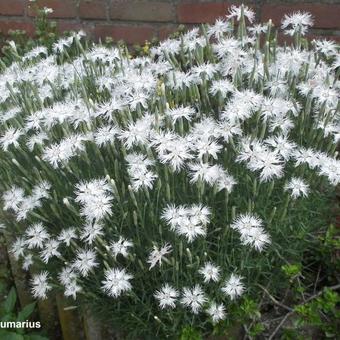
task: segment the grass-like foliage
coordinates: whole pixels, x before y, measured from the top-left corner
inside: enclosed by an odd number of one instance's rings
[[[22,56],[11,46],[15,62],[3,68],[0,78],[1,121],[0,130],[0,179],[7,232],[14,232],[16,236],[12,251],[25,269],[34,272],[31,284],[35,298],[45,298],[53,290],[60,290],[80,304],[88,302],[117,329],[125,331],[131,337],[174,337],[188,333],[210,334],[215,330],[223,333],[241,318],[242,311],[254,310],[253,302],[262,298],[263,288],[275,295],[291,284],[281,268],[292,263],[300,263],[304,251],[313,242],[315,233],[326,227],[330,220],[334,187],[340,182],[340,164],[337,158],[336,146],[339,139],[339,47],[331,41],[315,41],[310,44],[303,38],[313,19],[307,12],[285,16],[282,27],[293,40],[292,46],[279,46],[271,22],[252,26],[254,13],[246,7],[232,7],[228,16],[212,25],[194,29],[151,48],[149,57],[131,58],[125,48],[87,44],[81,32],[59,40],[49,48],[38,46]]]

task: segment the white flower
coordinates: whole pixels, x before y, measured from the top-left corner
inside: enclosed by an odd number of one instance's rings
[[[209,208],[200,204],[194,204],[189,207],[189,212],[190,220],[195,223],[200,223],[204,226],[205,226],[210,222],[210,218],[211,212]]]
[[[201,236],[205,236],[206,234],[206,228],[198,222],[189,220],[190,219],[183,219],[181,224],[178,226],[176,230],[179,235],[182,235],[186,237],[189,243],[193,242],[196,237]]]
[[[222,304],[217,304],[214,302],[212,302],[207,310],[208,315],[211,317],[214,324],[220,321],[221,320],[225,319],[226,314],[225,310],[225,306]]]
[[[111,202],[113,199],[112,190],[111,186],[107,183],[106,179],[93,179],[95,180],[80,182],[76,187],[76,196],[75,201],[81,203],[82,207],[81,211],[81,215],[85,216],[88,221],[96,220],[98,221],[102,219],[106,216],[110,216],[112,214],[111,207]]]
[[[44,152],[42,158],[46,161],[50,163],[54,168],[58,167],[60,163],[65,162],[67,162],[73,155],[73,147],[74,146],[69,143],[61,143],[59,144],[55,143],[46,148],[45,146]]]
[[[210,212],[209,208],[202,205],[193,205],[190,207],[183,206],[175,207],[170,205],[163,210],[162,217],[170,226],[170,229],[180,235],[183,235],[187,238],[188,242],[192,242],[197,236],[206,236],[206,226],[209,222],[209,218]]]
[[[195,114],[195,109],[191,107],[189,107],[179,106],[179,107],[171,109],[166,110],[166,115],[168,115],[171,119],[173,124],[174,124],[180,119],[184,119],[188,121],[191,121],[192,118]]]
[[[64,52],[64,51],[66,47],[70,47],[73,41],[73,37],[66,37],[68,38],[63,38],[59,39],[56,43],[54,43],[52,47],[54,52],[56,53],[60,53]]]
[[[63,139],[59,143],[55,143],[49,146],[44,148],[43,159],[51,164],[54,168],[58,168],[61,164],[65,164],[73,157],[80,153],[85,151],[85,146],[84,142],[89,141],[90,139],[90,135],[75,134]]]
[[[234,220],[230,227],[235,230],[237,230],[241,235],[241,240],[242,244],[247,245],[253,246],[257,250],[261,252],[271,241],[269,235],[267,234],[262,226],[263,222],[257,217],[249,214],[241,214]]]
[[[328,157],[322,157],[322,161],[320,164],[320,168],[319,173],[324,176],[326,176],[331,184],[335,186],[339,184],[340,182],[340,162],[339,160]]]
[[[87,243],[91,245],[95,239],[99,236],[101,236],[105,233],[103,231],[104,227],[105,226],[97,222],[87,222],[86,224],[81,231],[80,236],[80,238],[86,242]]]
[[[152,55],[159,54],[159,55],[163,53],[164,52],[171,54],[175,54],[178,53],[181,47],[180,45],[180,41],[179,40],[171,39],[167,39],[161,42],[160,41],[159,47],[155,47],[151,48],[151,53]]]
[[[1,146],[4,151],[7,151],[10,145],[13,145],[16,149],[19,145],[18,139],[23,135],[23,131],[20,129],[18,129],[11,127],[10,126],[0,138],[0,142]]]
[[[43,110],[39,110],[41,111],[36,111],[31,113],[30,115],[25,118],[25,130],[27,131],[34,130],[34,132],[37,132],[38,130],[39,134],[41,129],[42,129],[44,118],[46,114],[47,113]],[[36,136],[35,134],[31,136],[34,138]]]
[[[80,182],[80,183],[76,185],[76,194],[77,196],[75,200],[78,202],[85,204],[89,201],[94,197],[99,197],[104,196],[108,193],[112,191],[111,186],[107,183],[106,179],[92,179],[94,180]]]
[[[265,231],[263,228],[251,228],[248,230],[243,230],[240,237],[241,241],[244,245],[248,245],[252,246],[257,250],[261,252],[271,241],[270,237]]]
[[[97,45],[99,46],[94,46],[91,50],[87,52],[87,57],[91,60],[95,62],[97,61],[101,61],[104,63],[114,63],[114,61],[116,61],[120,59],[118,49],[116,48],[108,48],[101,45]]]
[[[221,289],[225,294],[229,296],[231,300],[233,300],[238,297],[242,295],[245,289],[245,288],[242,282],[242,277],[239,276],[235,274],[231,274],[230,278],[226,281],[224,285]]]
[[[235,219],[231,225],[231,228],[237,230],[241,232],[242,230],[247,229],[259,227],[261,227],[263,223],[260,218],[250,214],[241,214]]]
[[[325,104],[329,108],[333,108],[335,109],[337,105],[339,97],[339,91],[333,88],[328,86],[320,85],[321,86],[316,86],[313,90],[313,94],[315,98],[316,98],[319,105],[321,105]]]
[[[222,59],[228,55],[232,53],[237,53],[237,50],[238,52],[240,46],[240,42],[236,39],[232,37],[225,37],[221,39],[220,39],[217,44],[212,45],[214,51],[219,59]]]
[[[33,264],[33,258],[32,254],[27,254],[29,255],[26,255],[23,261],[23,265],[22,266],[23,270],[24,270],[28,271],[30,266]]]
[[[302,34],[300,35],[305,35],[309,27],[313,25],[313,19],[311,13],[298,11],[292,14],[288,14],[290,15],[285,14],[284,19],[283,17],[281,28],[285,30],[285,34],[292,35],[293,35],[298,32]]]
[[[260,108],[262,101],[262,97],[258,94],[251,90],[245,90],[241,91],[235,91],[233,96],[227,104],[224,110],[221,115],[222,119],[226,120],[234,124],[241,122],[250,118],[253,114],[255,112]]]
[[[183,47],[186,51],[190,51],[193,52],[199,47],[205,47],[207,42],[206,41],[206,40],[203,36],[199,36],[198,34],[199,32],[197,28],[197,27],[191,30],[183,35]]]
[[[157,300],[159,301],[159,305],[161,309],[167,308],[175,308],[175,303],[179,295],[179,292],[168,284],[166,284],[168,283],[164,284],[160,290],[156,291],[154,295]]]
[[[47,297],[46,293],[52,289],[51,285],[49,284],[48,283],[48,273],[49,272],[45,271],[38,274],[33,275],[33,277],[31,281],[32,289],[33,296],[36,298],[44,299]]]
[[[296,144],[288,140],[289,139],[285,136],[273,136],[267,139],[266,138],[265,143],[271,146],[274,150],[278,152],[282,158],[286,161],[290,159],[291,158],[296,147]]]
[[[315,40],[313,41],[315,45],[315,49],[320,52],[328,56],[337,54],[337,45],[334,41],[323,39],[321,40]]]
[[[217,80],[213,80],[210,87],[209,92],[210,94],[215,95],[220,94],[224,99],[228,94],[229,93],[233,93],[235,90],[234,85],[227,79],[221,79]]]
[[[195,183],[199,181],[203,181],[212,186],[213,185],[217,182],[223,172],[223,169],[218,165],[210,165],[207,163],[199,162],[201,163],[193,163],[189,164],[190,174],[190,178],[191,176],[190,182]]]
[[[314,150],[310,148],[306,149],[302,147],[301,147],[297,149],[296,149],[293,155],[293,156],[295,160],[295,166],[298,166],[302,164],[307,163],[308,164],[310,168],[314,169],[315,168],[319,165],[319,159],[318,155],[315,150]]]
[[[5,211],[11,209],[16,212],[19,211],[19,208],[21,204],[24,199],[24,191],[23,189],[16,186],[12,186],[11,188],[3,193],[2,198],[4,202],[4,206],[3,208]]]
[[[65,246],[70,246],[71,240],[73,239],[77,239],[76,229],[74,228],[66,228],[68,229],[63,229],[60,233],[58,237],[58,240],[61,242],[63,242],[67,245]]]
[[[223,20],[219,19],[217,19],[214,24],[214,25],[209,26],[207,33],[209,37],[214,37],[219,40],[220,39],[227,33],[231,33],[232,31],[231,25],[227,22]]]
[[[198,154],[198,159],[202,160],[204,156],[211,156],[216,160],[218,157],[218,153],[222,150],[223,146],[214,141],[210,140],[198,139],[194,145],[194,147]]]
[[[195,79],[191,72],[187,72],[187,73],[179,71],[173,71],[168,74],[167,85],[168,86],[173,89],[181,90],[184,86],[188,88],[192,85],[197,81],[197,76],[196,79]]]
[[[27,215],[36,208],[39,207],[41,207],[41,200],[36,197],[32,196],[28,196],[24,197],[20,205],[20,209],[18,209],[16,216],[17,221],[21,221],[27,218]]]
[[[223,173],[221,173],[217,181],[217,185],[218,191],[225,190],[227,191],[225,192],[231,193],[233,189],[234,185],[238,184],[237,183],[233,176],[229,175],[225,170]]]
[[[269,151],[264,152],[262,156],[258,154],[254,156],[249,165],[250,170],[256,170],[261,169],[260,177],[262,181],[267,181],[275,177],[280,178],[283,174],[284,163],[282,161],[280,157],[277,153],[285,155],[285,157],[288,157],[290,146],[281,146],[281,149],[277,149],[273,152]]]
[[[84,249],[86,250],[78,250],[76,256],[77,254],[76,259],[73,264],[74,268],[84,277],[86,277],[92,269],[99,265],[96,261],[96,253],[92,250]]]
[[[154,119],[149,113],[134,123],[129,123],[126,129],[121,132],[118,138],[123,140],[124,144],[127,149],[131,149],[135,145],[139,145],[139,144],[143,145],[147,143],[150,134],[151,128]]]
[[[148,107],[147,106],[147,101],[149,97],[150,96],[141,89],[136,90],[136,91],[129,94],[129,105],[131,110],[136,110],[138,105],[144,108]],[[140,78],[139,81],[141,80]]]
[[[194,164],[189,164],[190,174],[191,179],[190,180],[193,184],[199,181],[203,181],[211,186],[216,185],[218,189],[218,192],[225,189],[229,194],[232,190],[234,185],[237,183],[234,178],[225,171],[221,166],[217,165],[210,166],[208,163],[192,163]]]
[[[282,159],[279,156],[277,152],[268,150],[269,149],[258,140],[249,141],[251,140],[244,138],[241,144],[241,150],[237,157],[237,161],[247,161],[247,168],[253,171],[260,171],[260,179],[263,183],[271,180],[274,178],[278,178],[282,177],[284,168]]]
[[[72,266],[67,266],[69,267],[64,267],[60,273],[58,274],[58,278],[61,283],[65,286],[68,286],[71,282],[76,281],[77,277],[77,275],[74,270]]]
[[[44,142],[48,140],[48,137],[46,133],[44,132],[40,132],[37,134],[31,135],[28,139],[26,144],[30,151],[33,151],[36,145],[41,146],[43,146]]]
[[[249,32],[253,35],[260,35],[262,33],[266,33],[268,29],[269,28],[265,25],[259,24],[257,24],[247,28]]]
[[[208,80],[212,79],[213,77],[217,72],[217,66],[208,62],[206,63],[204,63],[197,66],[192,67],[191,70],[192,74],[199,79],[200,79],[203,77]]]
[[[261,116],[264,121],[268,121],[268,119],[276,117],[281,117],[281,116],[285,117],[290,109],[292,109],[292,104],[288,101],[281,98],[271,97],[264,97],[262,102],[261,105]],[[279,81],[278,79],[278,81],[270,83],[267,86],[271,88],[276,87],[277,87],[279,90],[281,85],[285,85],[285,82]]]
[[[270,132],[274,132],[275,130],[279,130],[281,131],[283,135],[287,135],[293,128],[294,126],[293,121],[289,118],[283,115],[279,115],[271,118],[269,124],[269,128]]]
[[[200,285],[196,285],[192,288],[186,288],[188,287],[183,288],[182,293],[181,303],[186,307],[190,308],[191,310],[194,314],[198,314],[199,312],[202,308],[207,299]]]
[[[128,173],[131,179],[133,191],[137,191],[141,188],[150,189],[153,187],[153,183],[158,176],[157,174],[156,174],[147,168],[153,163],[141,155],[135,154],[136,155],[130,154],[128,158]],[[137,158],[139,161],[135,162]]]
[[[158,264],[161,266],[162,262],[166,255],[172,252],[172,246],[169,244],[167,243],[159,249],[158,247],[154,245],[153,248],[153,249],[150,253],[147,261],[150,265],[149,270],[150,270]]]
[[[127,155],[126,154],[125,160],[127,161],[129,170],[132,172],[138,171],[139,168],[148,168],[154,165],[154,161],[150,159],[146,156],[140,153],[131,153]]]
[[[59,256],[61,255],[59,251],[58,252],[59,242],[56,240],[51,239],[47,241],[46,241],[44,245],[44,249],[42,250],[40,254],[42,258],[43,262],[48,263],[49,259],[54,256]]]
[[[301,196],[306,197],[307,197],[309,190],[309,186],[300,178],[292,177],[289,181],[284,187],[285,192],[286,191],[290,191],[291,193],[292,198],[296,199],[297,198]]]
[[[51,185],[50,183],[46,181],[43,181],[33,187],[31,197],[36,200],[39,201],[44,198],[48,198],[49,196],[49,190],[51,189]]]
[[[11,247],[10,251],[14,256],[17,261],[21,256],[24,256],[24,252],[26,247],[26,242],[23,237],[18,237],[14,242]]]
[[[104,274],[106,279],[102,281],[103,286],[102,287],[105,292],[110,296],[115,298],[119,296],[124,292],[129,291],[133,288],[132,287],[129,281],[130,280],[132,279],[132,275],[128,274],[125,269],[122,269],[115,268],[107,270],[106,270]]]
[[[13,107],[15,108],[9,108],[5,111],[7,112],[2,112],[0,115],[0,122],[4,123],[15,117],[19,114],[20,110],[18,107]]]
[[[193,158],[190,152],[190,148],[188,144],[182,137],[178,136],[174,138],[176,139],[165,141],[160,141],[160,145],[156,148],[159,150],[159,157],[160,161],[164,164],[170,164],[172,169],[175,171],[178,171],[184,166],[185,162]]]
[[[76,298],[76,294],[82,291],[82,287],[79,285],[78,285],[76,281],[70,281],[68,285],[65,286],[64,296],[68,297],[72,296],[75,301]]]
[[[182,219],[181,223],[177,226],[176,230],[179,235],[184,235],[187,239],[189,243],[193,241],[196,237],[201,236],[205,236],[206,234],[206,229],[205,225],[200,222],[199,219],[187,217],[186,217]]]
[[[95,143],[99,146],[103,146],[107,144],[113,144],[115,140],[117,135],[119,134],[119,130],[117,127],[110,125],[106,126],[104,126],[98,129],[94,134],[94,139]]]
[[[220,276],[220,268],[217,266],[216,266],[210,262],[207,262],[200,270],[199,268],[199,272],[204,278],[204,282],[207,283],[211,281],[217,282],[219,280]]]
[[[23,61],[26,61],[35,58],[39,57],[42,53],[45,56],[49,55],[48,54],[47,48],[43,46],[39,46],[35,47],[24,55],[23,57]]]
[[[128,255],[128,249],[133,246],[133,243],[131,241],[124,238],[120,236],[118,241],[116,242],[111,242],[110,246],[110,250],[112,251],[114,257],[117,257],[120,253],[123,257],[127,257]]]
[[[25,243],[27,244],[28,249],[37,248],[42,248],[45,242],[49,237],[49,235],[44,226],[40,222],[30,226],[26,231],[25,233],[26,239]]]
[[[124,106],[124,103],[118,98],[114,97],[107,103],[101,104],[96,108],[96,112],[93,114],[97,117],[101,116],[105,118],[106,120],[111,121],[112,121],[112,114],[113,112],[122,110]],[[104,139],[106,139],[104,135],[106,129],[110,129],[109,134],[110,135],[110,139],[114,137],[113,132],[115,135],[115,132],[120,132],[120,130],[115,130],[118,129],[115,125],[113,130],[111,130],[110,125],[108,126],[104,126],[103,129],[104,130],[98,129],[97,132],[101,131],[104,134],[100,133]],[[112,83],[112,79],[106,77],[106,81],[108,81],[108,78]]]
[[[230,14],[226,17],[229,18],[236,18],[237,21],[240,21],[242,12],[243,10],[244,17],[248,19],[251,24],[254,21],[255,15],[254,11],[249,8],[249,7],[243,5],[239,6],[232,5],[230,9],[229,8],[229,12]]]
[[[182,217],[186,214],[186,210],[184,206],[177,207],[174,205],[168,205],[163,211],[161,217],[164,220],[170,225],[171,230],[175,230]]]

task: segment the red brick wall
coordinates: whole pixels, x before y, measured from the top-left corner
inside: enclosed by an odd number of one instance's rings
[[[38,0],[39,4],[52,8],[54,12],[49,16],[57,22],[59,31],[83,29],[91,36],[95,38],[103,38],[110,36],[116,40],[123,39],[128,43],[144,42],[155,37],[162,39],[177,28],[179,24],[196,24],[204,22],[213,22],[217,17],[224,16],[230,5],[243,3],[240,1],[178,0],[54,0]],[[267,20],[271,17],[278,26],[283,14],[298,10],[305,10],[311,12],[315,19],[315,25],[310,33],[311,37],[320,36],[328,38],[333,38],[340,41],[340,0],[300,1],[278,0],[258,0],[248,1],[242,1],[255,10],[257,20]],[[34,31],[32,20],[34,14],[30,7],[30,0],[0,0],[0,31],[6,34],[9,29],[24,29],[31,35]]]

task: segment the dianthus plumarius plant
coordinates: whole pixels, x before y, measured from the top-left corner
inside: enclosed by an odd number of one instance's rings
[[[307,13],[296,13],[283,17],[282,29],[293,38],[292,46],[278,46],[272,22],[253,26],[254,13],[245,6],[233,7],[225,18],[181,34],[179,38],[165,40],[150,50],[150,56],[131,59],[126,49],[87,44],[81,32],[59,40],[50,50],[40,45],[20,57],[12,44],[13,64],[3,67],[0,81],[1,93],[1,172],[2,200],[7,232],[15,232],[16,238],[11,249],[24,268],[33,272],[31,286],[34,297],[44,299],[52,291],[62,291],[76,303],[91,303],[115,325],[130,335],[175,337],[187,324],[208,335],[219,325],[230,325],[238,307],[246,297],[258,299],[262,296],[259,286],[266,286],[273,294],[288,285],[279,270],[283,264],[299,260],[316,231],[324,226],[330,213],[329,202],[340,179],[340,168],[336,148],[340,136],[339,113],[339,82],[340,64],[339,47],[331,41],[317,40],[309,44],[304,38],[313,18]]]

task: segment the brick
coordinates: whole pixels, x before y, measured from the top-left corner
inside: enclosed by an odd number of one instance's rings
[[[160,40],[164,40],[168,38],[170,34],[171,34],[177,31],[178,29],[178,25],[176,25],[170,24],[172,25],[167,25],[159,27],[158,30],[158,37]]]
[[[106,2],[105,0],[82,0],[79,5],[79,15],[81,18],[88,19],[107,19],[107,15]]]
[[[13,15],[23,15],[24,13],[24,4],[23,0],[1,0],[0,3],[0,15],[10,16]]]
[[[39,8],[44,7],[52,8],[53,9],[53,13],[49,14],[49,18],[73,18],[77,16],[77,11],[76,2],[73,0],[38,0],[36,3],[38,4]],[[36,15],[33,4],[29,2],[27,4],[28,11],[28,15],[30,16],[34,16]]]
[[[20,21],[16,20],[10,20],[5,19],[7,20],[1,20],[0,23],[0,32],[4,34],[5,35],[7,35],[9,30],[17,30],[17,29],[21,30],[25,30],[26,32],[29,36],[33,36],[35,29],[33,23],[29,22],[23,22],[21,19]]]
[[[133,25],[135,26],[127,25],[102,25],[98,24],[100,25],[96,25],[94,33],[97,39],[101,38],[102,40],[106,37],[111,37],[116,41],[120,40],[124,40],[128,44],[143,43],[147,40],[151,40],[155,35],[155,31],[152,26],[142,25]]]
[[[261,11],[261,21],[266,21],[272,19],[275,25],[280,25],[281,20],[284,16],[284,14],[288,14],[298,10],[310,12],[314,18],[314,28],[340,28],[340,5],[336,4],[301,3],[299,4],[279,5],[267,4],[263,5]]]
[[[125,2],[112,2],[110,12],[110,18],[114,20],[146,21],[155,22],[164,22],[175,21],[175,15],[174,11],[173,4],[165,2],[151,1],[140,1],[136,2],[129,1]]]
[[[222,3],[182,3],[177,6],[177,17],[179,23],[210,23],[214,22],[216,18],[224,16],[227,14],[227,10],[230,6],[230,4],[224,2]]]

